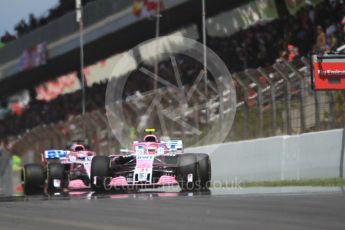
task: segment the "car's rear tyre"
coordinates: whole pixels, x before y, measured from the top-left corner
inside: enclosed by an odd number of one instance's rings
[[[65,191],[63,190],[68,188],[68,177],[67,173],[63,164],[59,163],[49,163],[47,167],[47,189],[48,193],[52,193],[51,194],[60,192],[64,192]]]
[[[200,190],[199,178],[197,160],[196,154],[182,154],[184,155],[179,155],[178,164],[178,180],[180,187],[183,191],[196,191]]]
[[[199,175],[199,179],[200,189],[204,191],[205,191],[209,190],[211,177],[211,163],[208,155],[206,154],[197,154],[196,157],[197,157],[198,171]]]
[[[25,195],[32,195],[43,194],[44,192],[45,178],[44,173],[44,169],[42,165],[32,163],[34,164],[27,164],[22,168],[21,175],[21,179],[23,187],[23,191]]]
[[[91,188],[96,191],[103,191],[108,190],[108,185],[110,174],[110,161],[109,157],[105,156],[96,156],[92,159],[91,168],[91,176],[90,180],[91,184]]]

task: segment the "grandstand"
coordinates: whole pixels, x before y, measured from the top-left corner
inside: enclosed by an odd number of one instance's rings
[[[0,137],[2,145],[20,154],[31,152],[38,152],[45,148],[62,146],[70,139],[79,135],[86,120],[86,136],[92,147],[105,155],[118,150],[119,146],[107,124],[104,107],[107,83],[119,81],[126,73],[109,78],[106,69],[128,50],[142,41],[154,37],[154,18],[134,15],[132,1],[91,1],[84,5],[85,25],[85,63],[90,67],[85,69],[88,85],[86,92],[86,116],[81,116],[81,93],[79,79],[78,27],[74,24],[75,11],[60,13],[58,18],[54,17],[43,25],[13,40],[6,42],[6,46],[0,49],[0,90],[2,94],[0,129]],[[285,5],[288,1],[259,0],[247,1],[218,1],[207,2],[208,15],[208,25],[207,46],[219,55],[233,75],[237,96],[237,113],[232,131],[227,135],[227,140],[238,140],[335,128],[344,126],[344,105],[345,97],[344,92],[328,92],[316,93],[311,90],[309,65],[307,57],[312,52],[334,52],[336,48],[344,44],[343,18],[345,8],[341,1],[313,1],[309,4],[297,6]],[[165,0],[162,13],[161,35],[176,33],[201,41],[200,3],[195,0],[185,0],[173,1]],[[131,127],[137,127],[141,121],[134,119],[141,107],[148,107],[147,102],[152,101],[153,81],[139,71],[132,69],[122,97]],[[212,93],[213,80],[209,78],[208,87],[209,116],[197,113],[193,103],[188,105],[189,119],[205,129],[206,119],[226,114],[226,109],[220,111],[221,99]],[[176,60],[179,64],[183,82],[188,90],[191,86],[203,65],[183,56],[178,56]],[[19,64],[24,51],[33,48],[44,51],[39,54],[41,60],[29,66]],[[50,97],[39,97],[40,89],[46,87],[57,88],[55,83],[62,83],[60,76],[73,73],[68,77],[70,89],[63,84],[58,84],[63,89]],[[172,67],[167,60],[161,60],[158,64],[158,75],[164,75],[172,84],[174,73]],[[170,128],[176,131],[175,135],[189,135],[188,130],[181,129],[175,123],[169,123]],[[326,39],[323,45],[318,44],[317,26],[321,26]],[[238,28],[234,26],[237,16],[252,13]],[[169,113],[169,100],[164,101],[164,92],[162,91],[164,109]],[[266,7],[262,11],[257,7],[259,3]],[[146,65],[148,69],[154,71],[154,65]],[[191,140],[199,137],[191,134]],[[147,122],[158,127],[159,124]],[[22,93],[23,89],[30,93]]]

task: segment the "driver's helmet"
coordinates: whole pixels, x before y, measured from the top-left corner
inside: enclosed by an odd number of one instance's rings
[[[156,142],[157,143],[158,142],[158,138],[154,135],[146,135],[144,138],[144,142]]]
[[[74,151],[85,151],[85,147],[82,145],[78,144],[74,144],[71,146],[71,150]]]

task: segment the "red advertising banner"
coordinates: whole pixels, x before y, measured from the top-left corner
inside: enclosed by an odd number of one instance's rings
[[[313,86],[315,90],[345,90],[345,55],[330,54],[326,55],[312,55],[312,79]]]
[[[54,99],[63,94],[64,94],[76,91],[76,90],[80,89],[80,86],[79,81],[77,76],[77,72],[73,72],[68,74],[67,74],[58,78],[54,80],[48,81],[36,87],[36,92],[37,96],[36,99],[39,100],[49,101]]]

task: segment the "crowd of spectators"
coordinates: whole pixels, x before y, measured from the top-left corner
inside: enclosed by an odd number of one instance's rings
[[[75,10],[75,1],[73,0],[59,0],[59,3],[54,7],[48,10],[48,14],[37,18],[34,14],[30,14],[28,19],[28,23],[27,21],[23,19],[15,25],[14,30],[16,31],[16,35],[12,34],[7,31],[5,33],[1,38],[1,43],[5,44],[14,40],[18,37],[18,38],[34,30],[39,27],[43,26],[56,19],[71,11]],[[95,0],[83,0],[82,3],[84,5]]]
[[[41,124],[45,124],[52,123],[69,119],[81,113],[82,108],[81,101],[81,90],[74,93],[63,95],[49,102],[34,100],[29,103],[29,108],[24,110],[20,116],[13,115],[7,116],[8,117],[0,122],[0,139],[11,134],[17,134],[27,129],[30,129]],[[95,84],[86,90],[86,106],[87,112],[104,106],[105,90],[106,82],[105,82]]]
[[[279,61],[285,59],[292,61],[297,57],[301,55],[306,55],[311,52],[332,52],[339,46],[344,44],[344,29],[342,24],[345,13],[345,6],[337,4],[333,5],[330,1],[325,1],[314,7],[311,5],[301,9],[296,15],[287,14],[279,19],[270,22],[265,24],[257,24],[245,30],[242,30],[229,37],[208,37],[208,46],[218,54],[225,62],[231,72],[236,72],[241,71],[246,68],[254,68],[260,66],[267,66],[272,65],[275,61]],[[0,121],[0,139],[10,134],[18,134],[24,130],[29,129],[41,124],[67,120],[81,112],[81,90],[77,92],[61,96],[52,101],[48,102],[33,100],[21,116],[11,115]],[[104,107],[104,101],[107,82],[103,82],[86,89],[86,110],[90,111],[95,109]],[[128,80],[124,94],[127,96],[132,94],[138,89],[143,92],[152,89],[152,81],[142,80],[144,77],[141,72],[135,71]],[[189,76],[197,76],[200,66],[187,60],[184,56],[180,56],[176,58],[181,71],[183,81],[194,80]],[[173,76],[172,68],[167,60],[159,64],[159,73],[164,76]]]
[[[7,31],[6,31],[4,35],[0,38],[0,41],[4,44],[5,44],[11,41],[16,39],[16,37]]]
[[[345,14],[345,4],[340,4],[340,1],[324,1],[317,6],[309,5],[299,10],[296,15],[290,15],[287,11],[284,16],[279,19],[263,24],[258,24],[247,29],[239,32],[227,38],[222,37],[209,39],[209,45],[225,62],[232,72],[240,71],[246,68],[252,68],[260,66],[266,66],[272,64],[272,61],[279,58],[291,61],[299,56],[305,56],[311,52],[334,52],[338,47],[344,43],[344,25],[342,25],[342,21]]]

